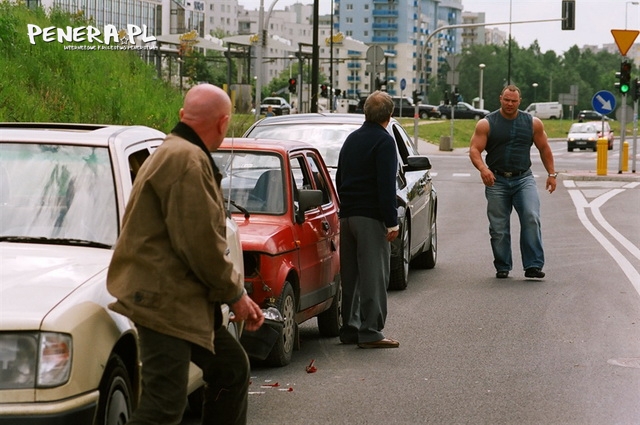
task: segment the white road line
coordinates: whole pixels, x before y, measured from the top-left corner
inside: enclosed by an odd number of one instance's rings
[[[618,264],[640,296],[640,274],[626,258],[607,239],[589,220],[585,211],[587,208],[591,208],[595,216],[595,210],[593,209],[579,190],[569,190],[570,195],[576,208],[577,215],[583,225],[605,249]]]
[[[469,177],[472,175],[469,173],[452,173],[453,177]]]
[[[600,207],[608,200],[619,193],[624,192],[624,189],[616,189],[599,196],[590,203],[591,209],[596,219],[608,233],[612,236],[621,244],[633,255],[640,260],[640,249],[638,248],[610,225],[603,216],[600,211]]]

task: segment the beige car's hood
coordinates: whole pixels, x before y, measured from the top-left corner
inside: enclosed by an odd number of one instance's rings
[[[106,272],[112,253],[110,249],[93,248],[58,245],[13,243],[0,242],[0,330],[38,330],[44,318],[63,300],[85,283],[98,274]]]

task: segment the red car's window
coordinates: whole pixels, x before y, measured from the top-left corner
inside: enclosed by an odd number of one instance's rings
[[[212,155],[223,176],[221,184],[224,196],[251,213],[282,214],[286,212],[285,181],[281,157],[270,153],[237,151],[232,152],[216,151]]]

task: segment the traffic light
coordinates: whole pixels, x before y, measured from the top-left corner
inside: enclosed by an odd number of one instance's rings
[[[575,30],[575,0],[562,0],[562,17],[561,30]]]
[[[382,85],[386,86],[387,82],[386,78],[383,80],[378,77],[376,77],[375,82],[375,89],[378,90],[382,90]]]
[[[322,86],[321,84],[321,96],[327,98],[328,96],[328,92],[327,87],[324,83]]]
[[[621,63],[620,72],[616,72],[616,76],[619,80],[619,82],[616,82],[615,85],[619,90],[620,94],[626,95],[630,91],[631,77],[631,62],[625,61]]]
[[[294,78],[290,78],[289,81],[289,85],[288,89],[290,93],[294,93],[296,92],[296,88],[297,80]]]
[[[460,95],[457,88],[456,88],[454,92],[451,93],[451,104],[455,106],[458,102],[460,99]]]
[[[640,79],[636,77],[631,83],[631,92],[633,101],[638,101],[640,98]]]

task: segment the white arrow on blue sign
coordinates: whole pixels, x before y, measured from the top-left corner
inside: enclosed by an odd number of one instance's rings
[[[611,113],[615,108],[616,104],[616,100],[614,95],[610,91],[602,90],[594,95],[592,99],[592,106],[594,110],[604,115]]]

